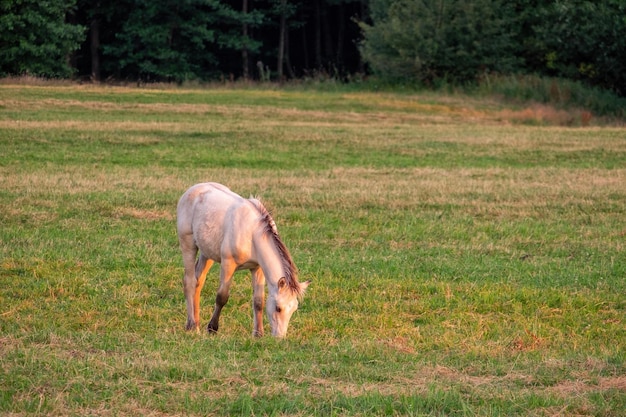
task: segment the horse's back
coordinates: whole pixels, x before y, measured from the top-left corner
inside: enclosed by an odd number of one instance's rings
[[[179,239],[192,239],[195,243],[206,256],[219,262],[223,249],[222,244],[226,241],[251,239],[246,232],[249,228],[249,221],[254,217],[258,217],[249,201],[235,193],[225,186],[217,183],[201,183],[190,187],[183,195],[179,201],[177,209],[177,224]]]
[[[212,182],[208,182],[206,183],[201,183],[191,186],[181,197],[178,204],[178,209],[185,208],[185,206],[194,204],[198,201],[202,201],[206,197],[210,195],[214,198],[218,195],[234,197],[240,197],[234,193],[227,187],[221,184]]]
[[[197,184],[191,187],[183,194],[178,203],[177,210],[177,222],[180,234],[181,229],[186,229],[191,227],[193,222],[199,218],[205,218],[209,216],[218,218],[235,205],[242,202],[243,198],[233,192],[225,186],[218,183],[209,182]]]

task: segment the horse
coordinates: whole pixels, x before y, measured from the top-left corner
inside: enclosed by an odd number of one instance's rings
[[[220,312],[229,299],[229,291],[233,274],[239,270],[251,270],[253,293],[253,336],[263,337],[263,312],[265,301],[265,282],[268,288],[268,296],[265,308],[273,337],[285,338],[290,319],[310,282],[299,282],[297,276],[298,272],[290,254],[279,236],[276,225],[269,212],[257,198],[245,199],[222,184],[208,182],[193,185],[181,197],[177,206],[177,230],[184,267],[183,285],[187,311],[186,330],[200,331],[200,294],[209,270],[215,262],[220,263],[220,282],[215,301],[214,311],[207,327],[209,334],[218,332]]]

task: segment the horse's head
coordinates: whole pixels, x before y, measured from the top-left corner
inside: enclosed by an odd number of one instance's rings
[[[288,325],[291,317],[298,307],[299,299],[311,282],[309,281],[302,283],[294,283],[299,287],[295,289],[287,283],[284,277],[278,281],[277,287],[269,289],[268,299],[266,305],[266,309],[271,328],[272,336],[282,338],[286,336]]]

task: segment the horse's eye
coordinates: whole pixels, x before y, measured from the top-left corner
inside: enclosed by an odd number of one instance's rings
[[[278,306],[276,306],[276,311],[277,313],[281,313],[282,312],[282,308]]]

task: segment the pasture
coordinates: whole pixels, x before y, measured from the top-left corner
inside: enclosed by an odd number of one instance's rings
[[[318,416],[403,415],[421,416],[574,415],[619,416],[626,407],[626,129],[613,126],[581,126],[579,114],[538,107],[517,107],[459,96],[258,88],[168,89],[0,84],[0,415],[146,415],[273,415]],[[176,201],[191,184],[207,181],[219,181],[243,196],[258,195],[270,210],[300,272],[300,281],[312,281],[284,340],[252,337],[252,291],[249,272],[238,272],[217,334],[185,332],[186,313],[182,288],[183,269],[175,228]],[[218,283],[217,265],[209,273],[201,301],[203,330],[209,320]]]

